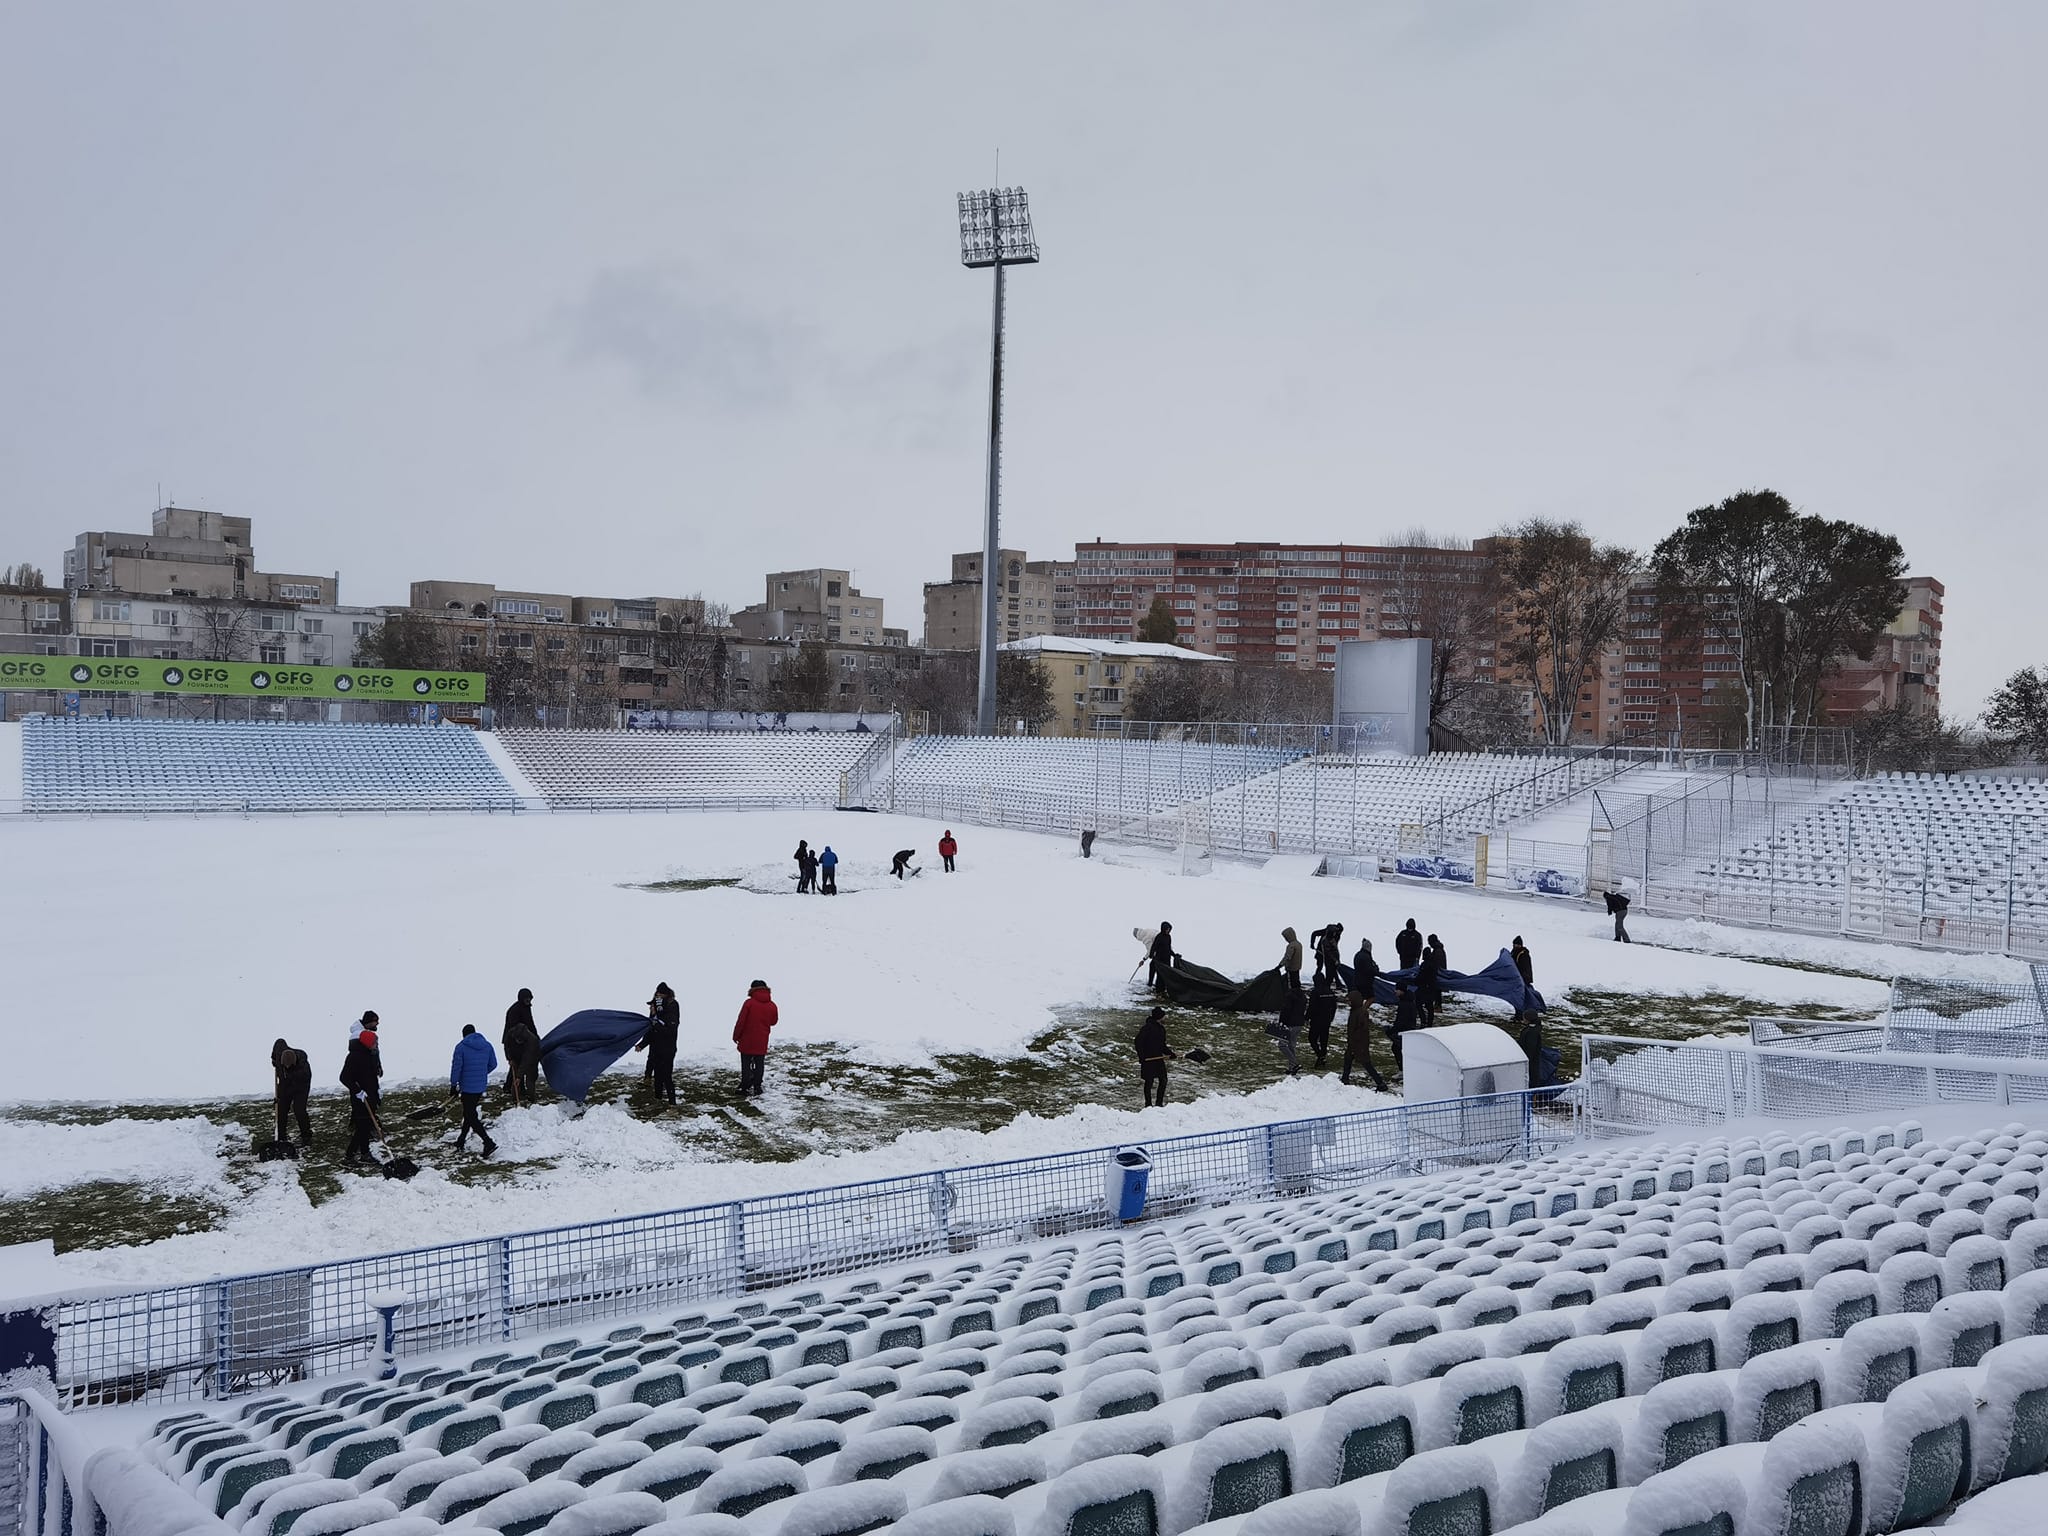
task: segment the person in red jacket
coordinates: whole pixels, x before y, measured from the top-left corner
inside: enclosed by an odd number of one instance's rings
[[[946,829],[938,845],[938,850],[942,859],[944,871],[950,873],[955,870],[954,860],[958,850],[958,845],[951,831]]]
[[[779,1013],[766,982],[756,978],[750,985],[748,996],[740,1010],[733,1033],[741,1060],[740,1091],[743,1096],[750,1092],[757,1097],[763,1094],[763,1075],[770,1030],[778,1021]]]

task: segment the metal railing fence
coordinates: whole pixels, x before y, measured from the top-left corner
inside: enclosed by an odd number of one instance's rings
[[[1590,1137],[1642,1134],[1683,1126],[1718,1128],[1738,1120],[1854,1116],[1944,1102],[1999,1104],[2048,1102],[2048,1062],[1979,1056],[1754,1047],[1738,1043],[1676,1044],[1627,1037],[1587,1035],[1581,1039],[1580,1117]]]
[[[396,1346],[403,1355],[489,1343],[560,1329],[590,1319],[633,1314],[918,1259],[1119,1226],[1104,1200],[1105,1172],[1116,1148],[1107,1147],[742,1200],[139,1291],[67,1296],[56,1302],[59,1395],[70,1407],[230,1394],[289,1379],[354,1370],[378,1348],[379,1305],[396,1305]],[[1372,1110],[1145,1142],[1152,1164],[1144,1220],[1159,1220],[1238,1201],[1295,1195],[1549,1153],[1577,1138],[1573,1110],[1552,1089]]]
[[[0,1536],[104,1536],[105,1523],[85,1476],[87,1449],[76,1430],[34,1385],[0,1383]]]

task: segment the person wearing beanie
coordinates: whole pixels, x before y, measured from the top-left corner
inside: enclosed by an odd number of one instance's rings
[[[489,1157],[496,1151],[495,1144],[481,1121],[478,1110],[488,1090],[490,1075],[498,1066],[497,1056],[487,1039],[477,1032],[473,1024],[465,1024],[451,1059],[450,1093],[461,1098],[463,1117],[455,1145],[457,1152],[465,1149],[467,1137],[473,1129],[480,1138],[483,1156]]]
[[[763,1078],[770,1031],[779,1020],[779,1012],[766,982],[757,978],[750,984],[749,993],[739,1012],[732,1036],[741,1057],[740,1094],[758,1097],[764,1094]]]
[[[1135,1037],[1134,1048],[1141,1064],[1144,1098],[1143,1107],[1162,1106],[1166,1103],[1169,1063],[1179,1057],[1169,1048],[1163,1008],[1154,1007]]]
[[[305,1146],[310,1149],[314,1142],[308,1110],[311,1076],[310,1062],[305,1052],[290,1047],[283,1038],[274,1041],[271,1054],[274,1076],[274,1095],[277,1132],[276,1139],[280,1145],[289,1146],[288,1122],[295,1118]]]
[[[818,857],[818,863],[821,880],[819,894],[837,894],[836,873],[839,861],[839,857],[830,845],[825,845]]]
[[[679,1004],[670,986],[665,981],[658,984],[649,1002],[649,1027],[634,1050],[646,1050],[649,1058],[645,1079],[650,1082],[655,1099],[674,1106],[678,1101],[673,1080],[673,1065],[678,1043],[680,1016]]]
[[[343,1157],[343,1167],[355,1167],[370,1159],[370,1145],[376,1134],[374,1113],[379,1101],[379,1084],[382,1072],[377,1035],[373,1027],[377,1017],[372,1013],[366,1015],[357,1035],[350,1043],[339,1081],[348,1092],[351,1118],[350,1136]]]
[[[540,1038],[532,1011],[533,992],[522,986],[514,1004],[507,1009],[502,1037],[507,1067],[507,1083],[514,1106],[532,1102],[536,1096],[540,1051]]]

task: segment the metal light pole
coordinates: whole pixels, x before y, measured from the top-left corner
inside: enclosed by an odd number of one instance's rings
[[[999,518],[1004,304],[1004,267],[1034,263],[1039,259],[1025,191],[1021,187],[991,189],[958,195],[962,263],[965,267],[994,267],[984,543],[982,567],[983,605],[979,669],[977,733],[991,736],[997,731],[997,648],[1001,590]]]

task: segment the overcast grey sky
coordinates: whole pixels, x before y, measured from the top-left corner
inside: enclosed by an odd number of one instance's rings
[[[344,601],[393,602],[425,576],[604,594],[689,593],[754,602],[768,567],[845,564],[916,635],[922,584],[979,538],[989,276],[958,267],[953,193],[1001,178],[1028,187],[1046,259],[1011,282],[1005,543],[1053,554],[1089,538],[1372,540],[1413,524],[1473,536],[1530,513],[1578,517],[1602,535],[1647,546],[1697,504],[1767,484],[1808,510],[1885,527],[1949,589],[1945,704],[1967,715],[2013,666],[2048,660],[2041,610],[2044,378],[2042,145],[2048,144],[2048,8],[2038,4],[932,4],[7,2],[0,14],[0,558],[55,566],[77,530],[142,527],[156,495],[253,517],[266,568],[342,572]]]

